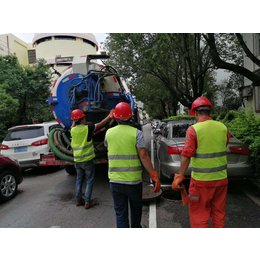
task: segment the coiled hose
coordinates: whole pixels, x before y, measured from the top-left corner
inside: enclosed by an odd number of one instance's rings
[[[65,161],[67,161],[73,163],[74,163],[74,159],[72,150],[67,149],[63,144],[59,142],[59,138],[61,141],[61,134],[63,130],[64,129],[58,128],[56,128],[50,131],[49,138],[48,137],[50,147],[52,151],[56,156]],[[63,134],[62,135],[67,145],[70,146],[70,144],[68,139],[68,137],[66,141]]]

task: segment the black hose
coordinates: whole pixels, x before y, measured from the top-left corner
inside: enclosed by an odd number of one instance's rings
[[[71,147],[71,143],[68,138],[65,132],[62,132],[62,135],[63,139],[68,146]]]
[[[61,138],[61,133],[63,132],[59,131],[57,132],[58,134],[58,141],[61,146],[65,148],[66,148],[63,143],[63,142]]]

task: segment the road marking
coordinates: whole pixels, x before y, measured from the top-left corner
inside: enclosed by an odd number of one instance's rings
[[[246,196],[247,196],[252,200],[259,206],[260,206],[260,198],[256,197],[255,196],[244,191],[243,191]]]
[[[156,202],[150,202],[149,209],[149,228],[157,228],[156,213]]]
[[[149,207],[149,228],[157,228],[156,213],[156,202],[154,201],[152,202],[150,202]],[[152,138],[151,143],[151,161],[154,168],[154,156],[153,139],[153,132],[151,128],[151,134]]]

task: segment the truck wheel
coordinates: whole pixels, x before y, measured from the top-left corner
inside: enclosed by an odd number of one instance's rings
[[[74,166],[75,165],[66,165],[65,168],[66,172],[70,175],[75,175],[76,174],[76,170]]]
[[[17,191],[18,184],[17,182],[17,178],[16,174],[12,171],[11,170],[7,170],[0,173],[0,201],[6,201],[11,199],[16,195]]]

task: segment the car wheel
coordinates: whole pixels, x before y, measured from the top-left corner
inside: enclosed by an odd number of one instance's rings
[[[66,172],[70,175],[75,175],[76,174],[76,170],[74,166],[72,165],[66,165],[65,168]]]
[[[11,199],[16,195],[17,191],[18,184],[17,181],[16,174],[10,170],[7,170],[0,173],[0,201],[6,201]]]
[[[161,164],[159,160],[159,168],[158,173],[158,177],[161,182],[164,181],[170,180],[166,178],[162,173],[161,168]]]

